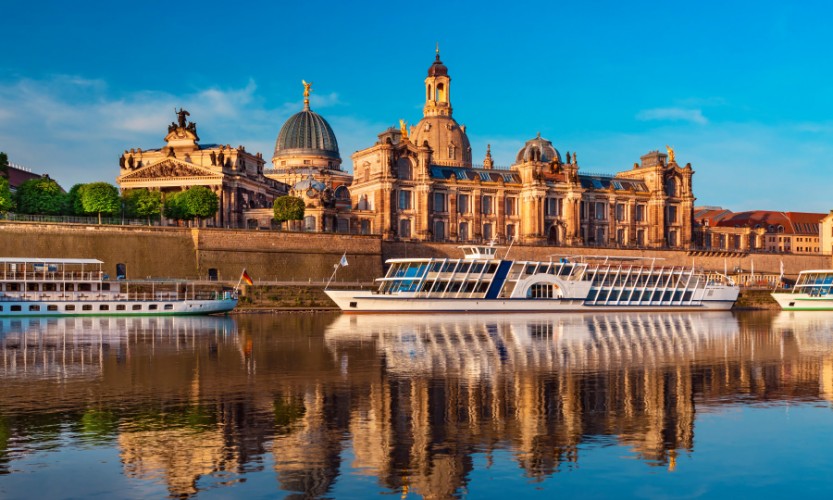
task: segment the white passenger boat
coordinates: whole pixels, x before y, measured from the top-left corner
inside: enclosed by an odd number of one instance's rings
[[[661,310],[729,310],[737,299],[740,290],[730,278],[720,273],[697,271],[693,268],[658,266],[654,260],[648,265],[636,265],[634,259],[601,258],[595,262],[572,258],[564,258],[548,262],[506,260],[496,257],[497,246],[460,246],[464,253],[463,259],[429,258],[389,259],[387,276],[377,279],[379,285],[376,290],[325,290],[327,294],[343,311],[352,313],[389,312],[542,312],[611,310],[626,311]]]
[[[791,290],[771,293],[772,297],[776,300],[781,308],[788,311],[833,310],[833,274],[833,270],[807,270],[800,272],[795,284]]]
[[[236,290],[220,290],[216,283],[206,284],[182,280],[112,280],[103,272],[101,260],[89,259],[0,258],[0,317],[33,316],[130,315],[181,315],[221,313],[231,311],[237,304],[238,298]]]

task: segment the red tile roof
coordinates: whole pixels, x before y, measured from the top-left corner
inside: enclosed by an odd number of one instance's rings
[[[31,172],[14,167],[10,165],[8,169],[8,177],[10,188],[13,190],[17,189],[22,183],[28,180],[42,177],[41,175],[35,174]]]

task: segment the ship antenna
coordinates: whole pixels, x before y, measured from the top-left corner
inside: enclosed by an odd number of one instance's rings
[[[514,243],[515,239],[513,236],[510,240],[510,244],[509,247],[508,247],[503,260],[507,260],[508,255]]]

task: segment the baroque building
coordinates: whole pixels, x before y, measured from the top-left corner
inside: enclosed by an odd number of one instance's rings
[[[177,113],[178,120],[169,124],[164,147],[153,149],[132,148],[124,152],[119,159],[120,174],[116,179],[121,191],[143,188],[160,191],[164,194],[168,192],[183,191],[193,186],[205,186],[213,190],[219,199],[219,211],[212,220],[206,222],[217,227],[268,227],[272,217],[272,207],[275,198],[287,193],[287,186],[263,175],[265,161],[261,153],[252,154],[241,145],[235,148],[220,144],[200,145],[196,123],[188,121],[189,112],[181,108]]]
[[[538,135],[525,143],[508,169],[496,169],[488,146],[482,165],[474,166],[466,126],[455,121],[451,99],[451,77],[438,51],[424,81],[425,99],[422,119],[410,128],[401,119],[399,128],[392,127],[379,134],[375,144],[353,154],[354,176],[351,191],[354,223],[361,233],[379,233],[386,239],[425,241],[515,241],[526,244],[581,245],[656,248],[686,248],[691,240],[693,201],[691,165],[678,165],[670,146],[667,155],[658,151],[649,152],[631,169],[612,175],[592,175],[580,173],[576,155],[568,152],[565,157],[547,140]]]
[[[349,213],[351,206],[349,187],[352,176],[341,169],[341,160],[336,137],[329,123],[321,116],[310,109],[309,98],[312,84],[302,81],[304,88],[304,108],[285,122],[279,131],[272,160],[273,168],[265,171],[265,176],[290,186],[289,194],[301,198],[305,204],[304,229],[308,231],[351,232]]]
[[[720,207],[696,207],[694,213],[694,226],[693,241],[695,248],[708,251],[751,252],[760,252],[806,254],[818,254],[830,249],[829,231],[824,231],[825,213],[784,212],[760,210],[734,213]]]

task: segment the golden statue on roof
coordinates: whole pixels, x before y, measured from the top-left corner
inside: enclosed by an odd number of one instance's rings
[[[309,97],[311,90],[312,82],[307,83],[306,81],[302,79],[302,83],[304,87],[304,97],[307,98]]]
[[[668,155],[668,163],[674,163],[675,161],[675,153],[673,148],[667,145],[666,146],[666,147]]]
[[[407,139],[408,139],[408,135],[407,124],[404,120],[400,119],[399,122],[400,122],[400,126],[401,138],[402,140]]]

